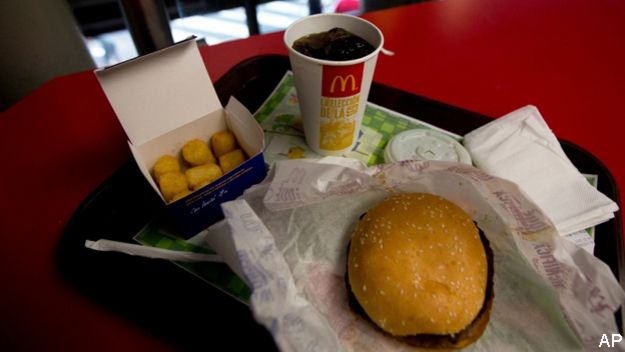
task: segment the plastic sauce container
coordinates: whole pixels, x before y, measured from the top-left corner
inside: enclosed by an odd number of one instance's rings
[[[440,132],[424,129],[412,129],[400,133],[396,135],[388,142],[384,152],[385,162],[395,162],[405,160],[438,160],[458,162],[471,165],[472,161],[468,151],[458,142],[452,138]]]

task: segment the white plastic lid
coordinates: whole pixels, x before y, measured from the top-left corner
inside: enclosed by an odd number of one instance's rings
[[[459,162],[471,165],[472,161],[468,151],[458,142],[452,138],[442,133],[433,130],[421,129],[412,129],[400,133],[394,136],[388,143],[385,149],[384,156],[386,162],[393,162],[405,160],[438,160]]]

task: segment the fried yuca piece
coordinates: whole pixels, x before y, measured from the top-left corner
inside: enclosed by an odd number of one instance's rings
[[[175,194],[173,197],[172,202],[176,201],[186,196],[192,192],[188,189],[187,189],[185,190],[184,190]]]
[[[241,149],[236,149],[223,155],[219,157],[219,163],[224,173],[226,173],[235,168],[239,165],[245,161],[245,157]]]
[[[287,155],[288,159],[295,159],[304,158],[305,150],[302,148],[298,146],[294,146],[294,147],[289,148],[288,153]]]
[[[223,175],[221,168],[215,163],[210,163],[190,168],[185,171],[185,175],[186,179],[192,190],[196,190],[211,182],[215,180]]]
[[[175,172],[181,173],[180,164],[177,158],[169,154],[161,156],[154,165],[153,170],[154,177],[158,181],[163,174]]]
[[[189,190],[188,183],[185,175],[180,172],[170,172],[162,175],[159,180],[159,186],[162,193],[165,199],[169,202],[174,201],[176,195],[182,192]]]
[[[182,153],[183,159],[191,165],[196,166],[208,163],[215,163],[216,161],[207,143],[199,139],[193,139],[184,144],[182,149]]]
[[[229,131],[221,131],[213,134],[210,140],[213,151],[216,157],[220,158],[219,157],[223,155],[236,149],[237,148],[236,144],[237,144],[236,140],[233,134]]]

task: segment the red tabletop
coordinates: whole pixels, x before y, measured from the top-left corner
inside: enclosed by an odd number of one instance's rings
[[[380,27],[386,38],[385,48],[395,52],[395,56],[384,56],[379,59],[374,81],[410,92],[495,117],[527,104],[536,105],[555,134],[559,137],[577,144],[599,158],[609,169],[620,187],[621,199],[625,199],[625,166],[622,156],[625,150],[623,121],[625,114],[625,2],[613,0],[456,0],[428,2],[363,15]],[[55,256],[61,234],[76,207],[129,157],[125,135],[92,73],[84,72],[52,79],[0,116],[0,194],[4,200],[0,204],[0,278],[0,346],[25,349],[109,350],[119,348],[134,350],[172,349],[166,342],[84,297],[61,278],[56,268]],[[239,61],[255,55],[273,53],[286,54],[280,32],[201,48],[211,79],[216,80]]]

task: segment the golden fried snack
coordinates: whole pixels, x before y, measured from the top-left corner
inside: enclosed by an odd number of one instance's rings
[[[209,184],[213,181],[215,180],[205,180],[197,184],[196,188],[193,190],[197,190],[200,189]]]
[[[224,173],[226,173],[235,168],[239,165],[245,161],[245,157],[241,149],[236,149],[219,157],[219,163]]]
[[[180,166],[179,162],[177,158],[171,155],[163,155],[158,159],[154,165],[153,170],[154,177],[158,181],[163,174],[174,172],[180,172]]]
[[[212,135],[210,142],[214,153],[217,158],[223,155],[236,149],[236,140],[233,134],[229,131],[221,131]]]
[[[177,200],[182,198],[186,196],[192,192],[188,189],[187,189],[182,191],[178,193],[176,193],[173,197],[172,202],[177,201]]]
[[[185,172],[185,176],[189,185],[190,185],[191,189],[195,190],[199,189],[205,185],[215,180],[223,175],[221,168],[217,164],[213,163],[202,165],[187,169]]]
[[[186,177],[180,172],[170,172],[172,173],[167,173],[161,176],[159,180],[159,186],[164,197],[168,202],[174,200],[176,195],[180,193],[188,190],[188,185]]]
[[[295,159],[304,158],[305,150],[302,148],[298,146],[294,146],[294,147],[289,148],[288,153],[288,159]]]
[[[199,139],[194,139],[189,141],[184,145],[182,149],[182,153],[183,159],[193,166],[196,166],[208,163],[214,163],[216,160],[212,153],[208,147],[207,143]]]

